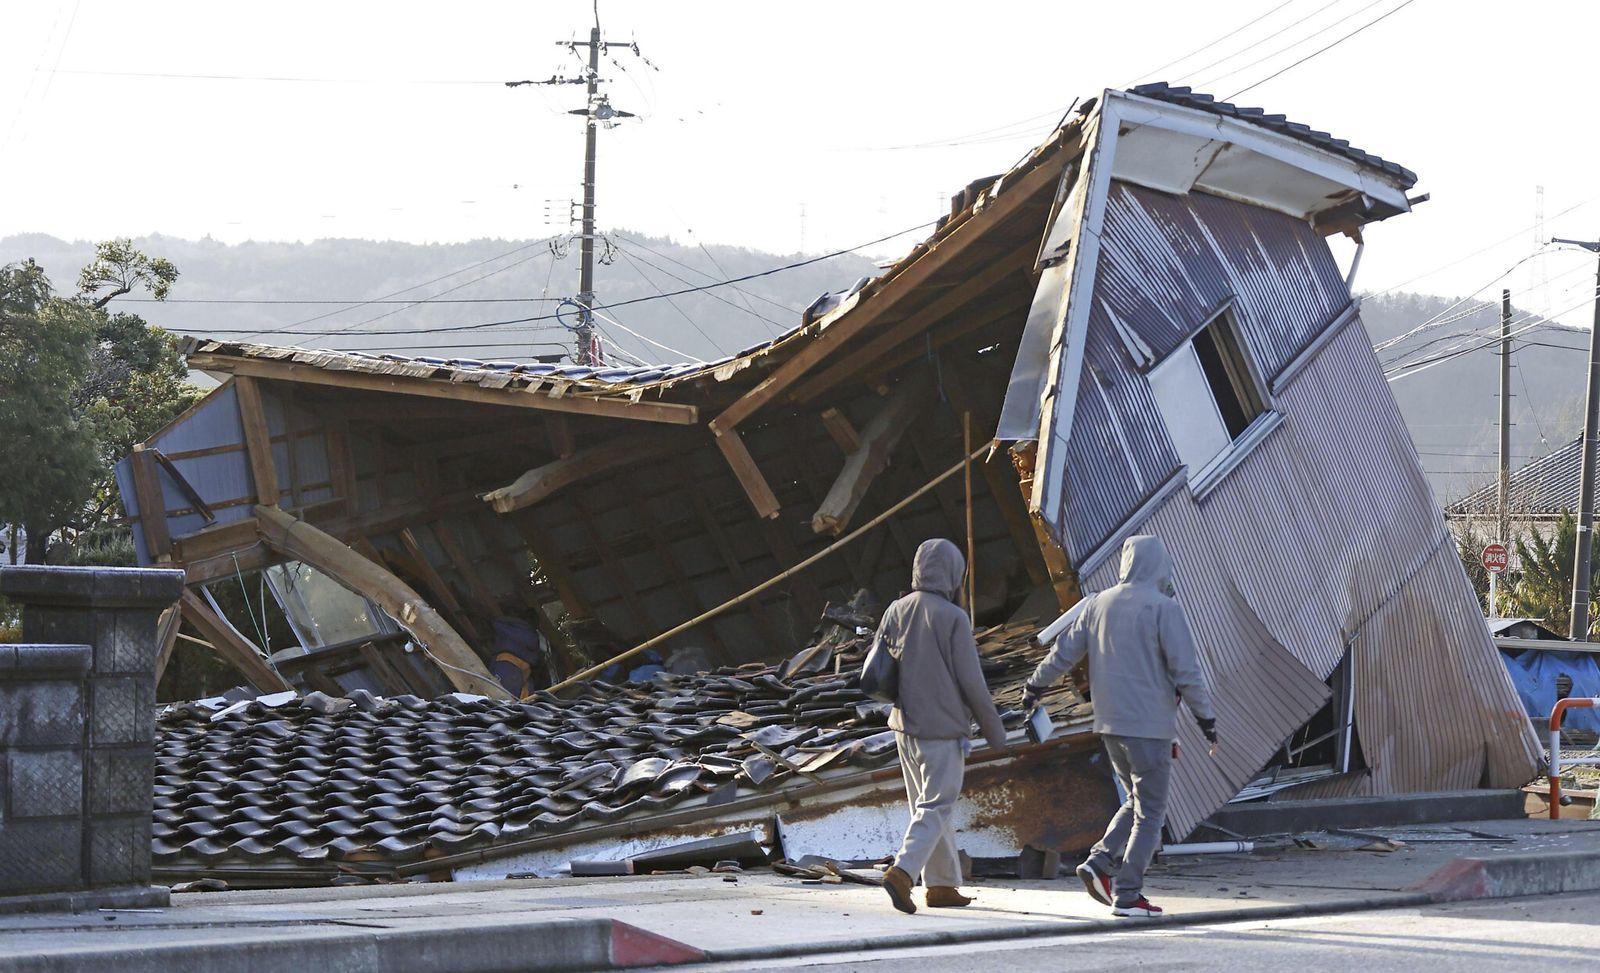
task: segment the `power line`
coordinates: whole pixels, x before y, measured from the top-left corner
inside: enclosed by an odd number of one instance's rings
[[[1342,0],[1330,0],[1304,16],[1230,54],[1224,56],[1187,73],[1191,75],[1207,71],[1232,59],[1252,51],[1269,41],[1286,33],[1338,4]]]
[[[632,254],[627,246],[619,246],[618,250],[639,272],[642,277],[646,277],[637,264],[642,263],[680,283],[692,286],[691,282],[651,262],[642,255]],[[761,314],[748,306],[743,307],[713,293],[705,295],[714,299],[737,311],[741,311],[752,315],[767,324],[774,334],[782,333],[787,327]],[[652,287],[655,287],[654,281],[650,281]],[[676,308],[676,303],[669,301]],[[798,313],[791,310],[791,314]]]
[[[1293,3],[1298,0],[1284,0],[1264,13],[1205,44],[1167,63],[1136,75],[1133,80],[1125,83],[1122,87],[1130,87],[1140,79],[1150,77],[1168,69],[1240,33]]]
[[[58,73],[67,75],[162,80],[188,80],[323,84],[390,85],[501,86],[505,82],[498,80],[460,79],[353,78],[345,77],[194,73],[77,69],[61,69]]]
[[[1227,96],[1225,100],[1230,101],[1247,92],[1268,82],[1330,50],[1413,4],[1417,0],[1404,0],[1399,5],[1317,50],[1258,81]]]
[[[689,315],[672,298],[665,298],[669,306],[681,317],[715,349],[718,354],[726,354],[725,350]],[[630,263],[648,285],[659,294],[663,294],[661,288],[650,278],[643,271],[635,262],[635,258],[625,249],[619,248],[618,252]]]
[[[660,295],[642,297],[595,306],[595,310],[620,308],[664,298],[702,292],[761,278],[811,265],[880,244],[904,235],[934,226],[939,221],[928,221],[851,247],[826,253],[765,270],[711,283],[665,292]],[[361,331],[295,331],[276,329],[276,334],[312,337],[325,337],[337,334],[377,334],[394,336],[472,331],[495,327],[559,320],[559,315],[553,313],[511,319],[432,328]],[[261,334],[261,330],[222,329],[209,332],[214,335]]]
[[[1369,0],[1368,3],[1270,53],[1261,56],[1245,64],[1215,76],[1203,83],[1202,87],[1208,87],[1221,81],[1226,78],[1234,76],[1285,53],[1331,30],[1335,27],[1379,5],[1385,0]],[[1313,13],[1320,13],[1326,6]]]
[[[646,244],[642,241],[620,234],[611,234],[616,238],[643,249],[651,254],[710,280],[717,280],[716,276],[675,258]],[[735,292],[747,298],[753,298],[767,304],[788,314],[800,314],[800,309],[735,286]],[[727,271],[706,246],[697,239],[695,244],[719,272],[726,278]],[[684,284],[690,283],[679,279]],[[751,313],[756,313],[752,308]]]
[[[560,299],[539,297],[463,298],[427,298],[411,300],[361,299],[227,299],[221,298],[201,299],[197,298],[181,299],[131,298],[119,297],[119,303],[186,304],[258,305],[338,305],[342,307],[376,305],[401,304],[414,306],[420,304],[481,304],[504,303],[559,303]]]

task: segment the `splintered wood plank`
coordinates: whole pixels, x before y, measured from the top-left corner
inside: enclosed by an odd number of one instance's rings
[[[649,434],[620,436],[530,469],[510,484],[484,494],[483,498],[497,513],[507,513],[533,505],[579,482],[604,473],[689,449],[690,442],[682,437],[654,432]]]
[[[715,441],[745,492],[756,512],[763,520],[778,517],[780,506],[778,499],[749,452],[742,438],[734,428],[715,430]]]
[[[233,627],[215,613],[207,602],[191,589],[186,588],[180,597],[179,605],[184,619],[210,643],[219,656],[231,665],[255,688],[264,692],[273,692],[291,689],[290,685],[266,663],[255,646],[238,634]]]
[[[435,596],[459,628],[463,628],[474,641],[482,642],[482,635],[460,603],[454,592],[429,560],[421,544],[410,527],[400,529],[398,533],[402,546],[420,581],[433,591]]]
[[[927,386],[920,375],[903,381],[862,431],[860,445],[847,458],[841,471],[811,520],[812,532],[838,535],[847,527],[876,477],[887,467],[896,444],[914,423],[928,396]]]
[[[838,408],[831,407],[821,412],[820,417],[826,430],[835,443],[847,456],[860,448],[861,438],[847,416]]]
[[[257,503],[266,506],[277,506],[279,498],[278,480],[268,424],[259,386],[254,378],[246,376],[235,376],[233,380],[250,464]]]
[[[181,608],[175,604],[164,610],[159,617],[156,643],[157,651],[153,671],[152,687],[158,687],[162,676],[172,656],[182,620]]]

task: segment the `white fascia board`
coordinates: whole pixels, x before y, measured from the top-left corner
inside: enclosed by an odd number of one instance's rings
[[[1291,136],[1252,124],[1246,120],[1224,116],[1115,90],[1107,92],[1105,109],[1115,107],[1122,126],[1130,127],[1127,135],[1136,135],[1136,128],[1150,127],[1191,136],[1197,139],[1228,143],[1280,162],[1349,189],[1364,193],[1401,211],[1409,211],[1405,189],[1376,169],[1327,150],[1320,149]]]

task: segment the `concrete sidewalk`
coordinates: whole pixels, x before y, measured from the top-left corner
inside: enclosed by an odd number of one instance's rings
[[[58,915],[0,915],[0,971],[69,971],[115,968],[121,973],[191,968],[217,971],[295,969],[455,971],[604,969],[1056,935],[1130,925],[1087,897],[1076,880],[986,882],[977,886],[978,900],[966,909],[897,914],[879,889],[855,885],[811,885],[765,872],[750,872],[729,883],[721,875],[542,880],[174,895],[171,909]],[[1151,870],[1148,891],[1170,914],[1160,922],[1193,923],[1393,907],[1457,898],[1522,895],[1600,886],[1600,822],[1504,820],[1455,825],[1510,838],[1493,844],[1416,841],[1394,851],[1355,850],[1358,838],[1330,836],[1322,844],[1346,846],[1164,861]]]

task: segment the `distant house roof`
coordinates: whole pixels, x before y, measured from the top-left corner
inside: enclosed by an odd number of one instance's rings
[[[1153,82],[1128,89],[1134,94],[1202,110],[1222,116],[1237,118],[1336,153],[1359,163],[1380,169],[1401,181],[1406,187],[1414,186],[1418,177],[1412,170],[1354,146],[1350,142],[1304,124],[1290,121],[1282,114],[1267,114],[1263,109],[1238,106],[1184,86],[1175,86],[1162,82]]]
[[[1511,472],[1508,487],[1508,507],[1513,518],[1552,517],[1577,509],[1582,449],[1581,436],[1566,445]],[[1493,516],[1498,512],[1498,485],[1490,484],[1448,505],[1445,512],[1452,517]]]

